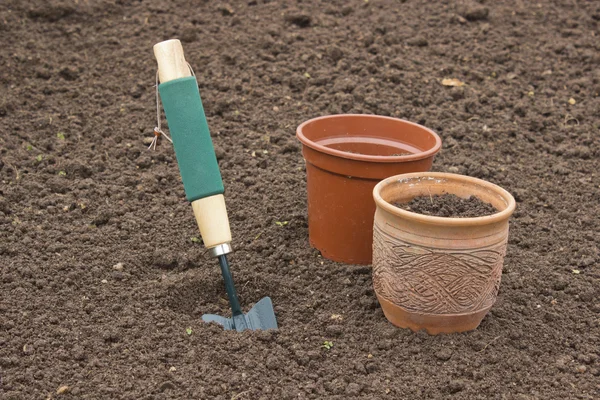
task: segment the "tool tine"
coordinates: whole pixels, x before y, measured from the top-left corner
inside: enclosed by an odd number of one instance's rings
[[[235,330],[241,332],[247,329],[254,330],[262,330],[277,329],[278,327],[276,318],[272,302],[269,297],[264,297],[252,307],[248,313],[237,315],[232,318],[228,318],[213,314],[206,314],[202,316],[202,320],[208,323],[215,322],[223,326],[225,330]]]
[[[272,302],[270,297],[265,297],[255,304],[245,316],[246,321],[249,329],[256,330],[278,329],[277,322]]]

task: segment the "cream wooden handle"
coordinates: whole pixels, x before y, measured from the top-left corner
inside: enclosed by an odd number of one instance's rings
[[[155,57],[158,63],[159,79],[161,83],[164,83],[174,79],[191,76],[190,70],[184,56],[183,48],[180,41],[177,39],[172,39],[155,44],[153,48]]]
[[[224,198],[223,194],[219,194],[194,201],[192,205],[193,210],[204,244],[208,249],[226,243],[230,243],[232,239],[228,217]]]
[[[223,244],[232,242],[229,222],[224,197],[220,194],[193,201],[192,208],[204,243],[207,248],[211,248]],[[176,39],[173,39],[154,44],[154,52],[158,65],[159,80],[162,83],[175,79],[191,76],[191,72],[185,59],[182,46],[180,41]]]

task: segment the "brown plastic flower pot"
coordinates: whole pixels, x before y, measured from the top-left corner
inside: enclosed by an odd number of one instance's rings
[[[373,283],[375,292],[387,319],[396,326],[416,331],[424,329],[430,334],[463,332],[477,328],[496,300],[499,288],[509,229],[509,219],[515,208],[515,200],[507,191],[491,183],[479,179],[454,174],[429,172],[393,176],[379,183],[374,189],[373,194],[377,207],[374,223],[373,252]],[[408,211],[394,206],[393,203],[405,203],[419,196],[441,195],[447,193],[464,198],[475,196],[499,210],[491,215],[472,218],[456,218],[429,216]]]
[[[430,170],[435,154],[441,149],[441,140],[436,133],[420,125],[394,118],[371,115],[334,115],[316,118],[302,123],[297,129],[297,136],[303,145],[303,155],[306,161],[308,200],[309,239],[312,246],[318,249],[326,259],[352,264],[370,264],[372,257],[373,220],[375,211],[375,204],[372,197],[372,191],[375,185],[384,178],[401,173],[424,171]]]

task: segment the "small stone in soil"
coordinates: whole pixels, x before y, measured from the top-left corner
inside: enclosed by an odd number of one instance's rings
[[[487,20],[489,13],[489,8],[475,4],[466,7],[461,11],[461,15],[469,21],[476,21]]]
[[[442,348],[442,349],[435,353],[435,357],[440,360],[442,361],[446,361],[450,359],[452,355],[452,351],[450,349],[446,348]]]
[[[348,384],[345,391],[347,395],[354,396],[355,396],[359,395],[361,391],[361,387],[359,384],[352,382]]]
[[[56,394],[59,395],[67,393],[70,391],[70,387],[66,385],[62,385],[64,386],[60,386],[56,391]]]
[[[403,209],[409,211],[425,215],[443,217],[453,217],[464,218],[486,216],[499,212],[491,204],[487,203],[476,197],[472,196],[467,199],[461,198],[453,194],[442,194],[444,195],[422,196],[416,197],[408,203],[394,203],[395,206]]]
[[[462,380],[451,380],[448,386],[450,393],[456,393],[461,391],[465,389],[465,382]]]
[[[331,335],[334,336],[338,336],[342,335],[343,331],[343,327],[339,325],[328,325],[326,328],[326,332]]]

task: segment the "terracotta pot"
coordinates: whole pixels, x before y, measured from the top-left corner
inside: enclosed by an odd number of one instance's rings
[[[373,245],[373,282],[375,292],[387,319],[395,325],[415,331],[424,329],[431,334],[461,332],[475,329],[495,302],[499,288],[509,229],[509,219],[515,208],[515,200],[507,191],[491,183],[478,179],[460,175],[444,173],[414,173],[391,177],[380,182],[374,189],[373,194],[377,208],[375,215]],[[499,212],[491,215],[473,218],[451,218],[427,216],[404,210],[391,204],[407,202],[415,197],[449,193],[466,199],[473,195],[493,205]]]
[[[297,128],[297,136],[303,145],[303,155],[306,161],[308,204],[309,237],[311,245],[319,250],[326,259],[353,264],[370,264],[372,257],[372,237],[375,206],[372,197],[372,190],[380,180],[395,174],[430,170],[435,154],[440,150],[441,141],[437,134],[427,128],[404,120],[374,115],[333,115],[313,119],[305,122]],[[405,152],[410,154],[398,155]]]

